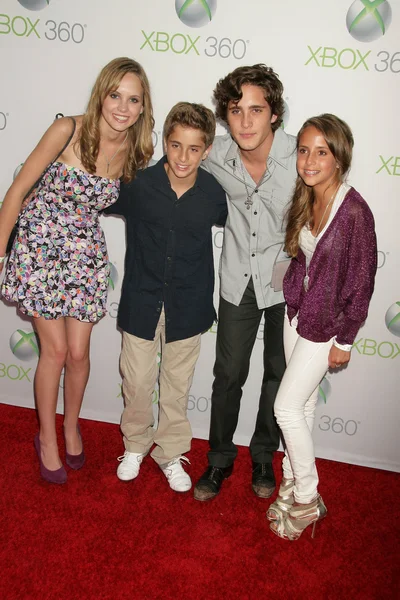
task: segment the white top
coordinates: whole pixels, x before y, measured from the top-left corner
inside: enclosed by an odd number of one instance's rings
[[[338,209],[342,203],[350,187],[347,183],[342,183],[336,194],[328,219],[323,229],[319,233],[315,238],[310,229],[309,224],[305,225],[300,232],[299,239],[299,246],[305,255],[307,269],[309,265],[316,248],[317,244],[327,229],[334,217]]]

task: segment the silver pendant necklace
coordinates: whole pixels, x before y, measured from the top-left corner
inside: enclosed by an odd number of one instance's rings
[[[239,156],[241,171],[246,192],[246,196],[245,205],[248,211],[251,207],[253,204],[253,200],[252,200],[254,193],[258,193],[259,185],[261,185],[263,181],[265,176],[266,170],[264,172],[260,180],[259,184],[255,186],[254,190],[250,192],[247,184],[245,176],[245,172],[243,162],[241,156]]]
[[[338,188],[337,188],[327,204],[324,211],[317,228],[315,236],[314,236],[316,241],[319,234],[322,223],[325,216],[330,205],[331,205],[335,198],[337,193],[340,186],[340,184]],[[303,287],[306,292],[308,291],[309,285],[309,277],[308,273],[309,271],[309,267],[306,261],[306,274],[303,280]]]
[[[101,149],[101,151],[105,159],[107,165],[107,169],[106,170],[108,175],[110,165],[125,143],[127,139],[128,135],[128,130],[123,141],[116,151],[111,157],[109,160],[103,149]]]

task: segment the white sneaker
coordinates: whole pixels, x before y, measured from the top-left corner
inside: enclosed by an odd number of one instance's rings
[[[190,462],[188,458],[184,456],[179,457],[171,461],[166,465],[160,467],[164,473],[167,479],[172,490],[179,492],[185,492],[191,489],[192,483],[189,475],[185,471],[182,466],[182,460],[190,464]]]
[[[117,460],[121,463],[118,467],[117,471],[117,475],[119,479],[125,481],[129,481],[134,479],[138,476],[141,464],[145,455],[140,453],[134,453],[125,451],[124,455],[117,458]]]

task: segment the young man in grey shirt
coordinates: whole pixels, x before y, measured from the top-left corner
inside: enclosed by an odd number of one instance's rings
[[[293,191],[296,177],[296,139],[286,134],[281,127],[284,108],[282,83],[272,69],[260,64],[249,67],[240,67],[219,81],[215,90],[216,116],[228,125],[230,133],[216,138],[205,166],[216,178],[228,195],[228,217],[225,230],[220,269],[220,300],[211,412],[209,466],[196,485],[193,496],[198,500],[209,500],[219,493],[223,480],[231,475],[237,451],[233,438],[238,420],[243,386],[248,376],[251,355],[262,316],[264,315],[264,371],[255,430],[250,443],[250,451],[253,464],[252,487],[258,497],[269,498],[275,489],[275,479],[272,467],[273,454],[279,447],[279,432],[273,412],[274,401],[285,367],[283,344],[284,302],[281,283],[286,261],[282,249],[284,238],[284,216]]]

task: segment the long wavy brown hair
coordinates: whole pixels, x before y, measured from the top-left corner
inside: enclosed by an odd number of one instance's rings
[[[297,136],[297,149],[299,145],[299,140],[305,129],[312,126],[318,130],[324,138],[337,163],[338,167],[334,183],[340,184],[344,179],[350,167],[352,158],[352,151],[354,143],[353,136],[350,127],[342,120],[333,114],[323,114],[306,120]],[[284,249],[291,257],[296,257],[299,249],[299,237],[301,229],[308,223],[313,228],[313,215],[314,193],[313,188],[305,184],[298,174],[291,204],[287,214],[287,224]]]
[[[153,153],[152,132],[154,125],[153,111],[151,99],[149,82],[145,72],[141,65],[134,60],[126,57],[121,57],[113,60],[104,67],[97,78],[91,93],[86,112],[83,117],[79,140],[77,142],[81,162],[89,173],[96,173],[96,162],[99,154],[100,136],[99,124],[104,100],[110,92],[117,89],[123,77],[129,73],[135,74],[140,80],[143,90],[143,111],[134,125],[129,128],[127,140],[128,147],[123,168],[122,179],[127,182],[133,179],[138,169],[146,167]]]

